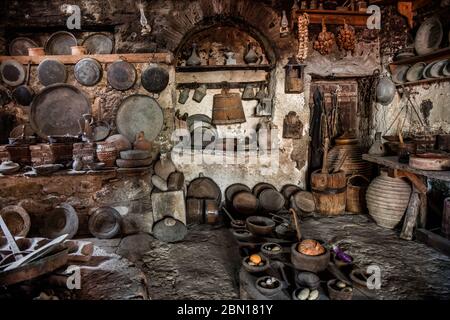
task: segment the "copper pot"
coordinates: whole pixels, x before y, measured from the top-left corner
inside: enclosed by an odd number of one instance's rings
[[[74,55],[85,55],[87,52],[86,47],[82,46],[72,46],[71,49],[71,54]]]
[[[45,51],[43,47],[37,47],[35,48],[28,48],[28,55],[31,56],[45,56]]]

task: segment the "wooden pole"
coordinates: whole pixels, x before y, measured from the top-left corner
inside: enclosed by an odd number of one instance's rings
[[[406,214],[405,219],[401,233],[400,238],[407,240],[412,240],[413,236],[413,232],[416,225],[417,219],[419,215],[420,207],[420,199],[419,194],[415,188],[411,196]]]

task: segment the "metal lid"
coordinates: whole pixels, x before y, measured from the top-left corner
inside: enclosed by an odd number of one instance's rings
[[[144,88],[148,91],[152,93],[159,93],[164,90],[167,86],[169,81],[169,74],[167,70],[154,64],[152,64],[144,70],[141,75],[141,83]]]

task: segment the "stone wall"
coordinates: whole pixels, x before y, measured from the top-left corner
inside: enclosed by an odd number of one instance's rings
[[[39,229],[50,209],[64,202],[68,203],[74,207],[78,214],[80,223],[78,235],[89,235],[87,224],[92,209],[103,206],[111,206],[116,207],[123,217],[122,234],[129,234],[140,232],[150,232],[153,221],[150,196],[152,188],[150,171],[132,174],[122,173],[114,170],[76,175],[69,175],[65,173],[54,174],[50,176],[26,177],[22,175],[0,176],[0,207],[20,204],[27,210],[32,220],[32,226],[31,235],[40,235]]]

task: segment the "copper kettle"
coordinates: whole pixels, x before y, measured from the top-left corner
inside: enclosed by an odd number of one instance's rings
[[[223,88],[221,93],[213,96],[212,124],[216,125],[231,124],[241,123],[246,122],[246,120],[243,108],[241,97],[239,93],[230,93],[228,88]]]

